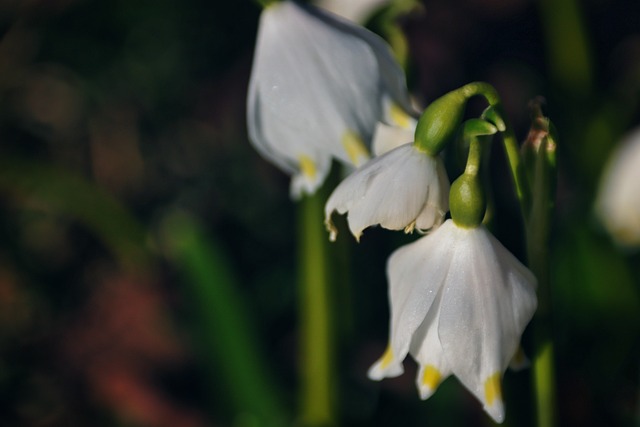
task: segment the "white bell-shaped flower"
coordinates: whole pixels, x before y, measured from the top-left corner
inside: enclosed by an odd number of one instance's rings
[[[640,246],[640,192],[637,187],[640,182],[640,127],[623,140],[620,145],[613,153],[603,173],[596,201],[596,212],[609,233],[621,244],[629,246]]]
[[[403,127],[415,126],[403,72],[383,40],[369,31],[346,20],[314,8],[289,1],[283,1],[266,7],[261,15],[247,101],[247,116],[249,136],[253,144],[262,155],[292,176],[291,195],[298,198],[302,193],[312,193],[324,182],[333,158],[358,167],[368,160],[372,135],[379,121]]]
[[[365,228],[378,224],[387,229],[411,231],[415,228],[422,230],[428,230],[441,224],[448,209],[449,181],[442,160],[421,151],[415,144],[407,143],[373,159],[350,175],[339,184],[329,198],[325,206],[325,221],[331,240],[335,240],[337,232],[331,220],[332,213],[336,211],[340,214],[348,213],[349,229],[358,241]]]
[[[504,420],[504,407],[501,392],[501,377],[514,356],[521,357],[518,352],[521,335],[537,306],[535,276],[483,227],[460,227],[453,220],[448,220],[434,232],[394,252],[389,259],[387,267],[391,312],[389,345],[383,357],[369,369],[369,378],[376,380],[403,374],[403,360],[409,352],[420,366],[416,382],[421,398],[427,399],[446,377],[453,374],[482,402],[487,413],[498,423]]]

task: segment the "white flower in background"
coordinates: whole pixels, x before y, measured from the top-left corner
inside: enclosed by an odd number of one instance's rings
[[[337,232],[331,221],[331,215],[335,210],[340,214],[348,213],[349,229],[358,241],[365,228],[378,224],[387,229],[411,231],[415,228],[426,230],[440,225],[448,209],[449,182],[442,160],[421,151],[413,143],[407,143],[375,158],[351,174],[338,185],[329,198],[325,206],[325,223],[330,233],[330,239],[335,240]]]
[[[303,192],[313,194],[323,182],[330,169],[332,157],[357,167],[368,160],[372,135],[379,121],[405,127],[412,127],[411,109],[403,72],[382,39],[365,29],[336,16],[288,0],[268,6],[261,16],[248,95],[247,114],[249,135],[253,144],[262,155],[292,176],[291,195],[298,198]]]
[[[603,173],[596,201],[596,212],[609,233],[621,244],[631,246],[640,245],[640,191],[639,187],[640,181],[640,127],[625,138],[613,153]]]
[[[498,423],[504,420],[504,408],[501,391],[501,378],[513,357],[518,355],[520,337],[536,308],[536,281],[532,273],[506,249],[481,225],[469,228],[456,225],[453,220],[447,220],[436,231],[394,252],[388,262],[387,269],[391,309],[390,342],[385,354],[369,369],[369,378],[376,380],[403,374],[402,361],[409,352],[420,366],[416,382],[421,398],[427,399],[445,378],[453,374],[482,402],[487,413]]]

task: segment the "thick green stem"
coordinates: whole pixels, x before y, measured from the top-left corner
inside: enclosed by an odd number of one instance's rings
[[[327,241],[323,223],[323,198],[317,194],[304,198],[299,204],[298,236],[299,274],[299,301],[301,325],[300,335],[301,351],[300,367],[301,371],[300,410],[300,421],[303,426],[325,426],[334,424],[333,383],[333,344],[331,339],[329,279],[327,256]]]

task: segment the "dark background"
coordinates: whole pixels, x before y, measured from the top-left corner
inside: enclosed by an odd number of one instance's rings
[[[0,10],[0,426],[265,426],[258,414],[272,398],[293,424],[297,401],[296,204],[288,198],[288,177],[258,156],[246,139],[245,101],[260,8],[249,1],[113,0],[4,0]],[[633,0],[588,0],[577,3],[577,14],[566,10],[567,0],[547,3],[523,0],[425,0],[420,8],[395,20],[409,45],[408,79],[410,90],[422,104],[473,80],[484,80],[497,87],[520,140],[529,130],[528,100],[540,94],[548,100],[544,110],[559,130],[557,201],[551,246],[559,426],[631,426],[640,423],[640,266],[637,251],[616,247],[592,213],[593,198],[607,155],[624,134],[639,123],[640,67],[640,3]],[[384,262],[393,249],[413,238],[374,228],[366,232],[359,246],[344,231],[332,249],[337,264],[332,266],[338,377],[336,391],[339,425],[491,425],[478,402],[454,379],[447,380],[430,400],[421,403],[413,383],[415,364],[407,360],[405,376],[377,383],[366,380],[366,371],[386,347],[388,314]],[[491,165],[497,205],[494,233],[518,256],[523,257],[521,226],[501,147],[496,144]],[[505,375],[506,425],[533,425],[529,370]],[[253,370],[265,373],[269,389],[251,388]],[[370,27],[383,33],[384,13],[371,18]]]

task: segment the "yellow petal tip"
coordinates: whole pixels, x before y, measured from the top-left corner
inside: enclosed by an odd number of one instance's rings
[[[485,395],[485,399],[487,406],[491,407],[497,402],[502,401],[501,380],[501,376],[500,372],[497,372],[492,375],[488,377],[484,384]]]
[[[423,386],[427,387],[431,390],[435,390],[436,387],[440,384],[442,377],[440,372],[435,366],[431,365],[426,365],[424,368],[421,381]]]
[[[394,356],[392,348],[388,346],[385,351],[381,359],[381,368],[384,369],[388,367],[393,361],[394,360]]]
[[[312,159],[304,154],[299,157],[299,163],[300,169],[303,175],[312,181],[316,177],[317,171],[316,166]]]
[[[346,131],[342,138],[342,144],[346,151],[347,155],[353,164],[357,167],[365,163],[369,160],[370,156],[368,150],[364,144],[363,140],[356,133],[351,131]]]

